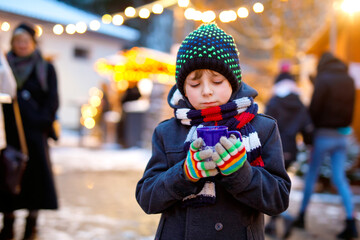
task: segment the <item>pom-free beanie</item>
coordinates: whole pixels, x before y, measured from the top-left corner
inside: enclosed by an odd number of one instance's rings
[[[25,23],[20,23],[15,29],[13,32],[13,34],[12,38],[14,38],[14,35],[16,35],[19,29],[20,31],[20,29],[28,33],[32,38],[35,43],[36,43],[36,32],[34,28],[29,24]]]
[[[197,69],[209,69],[218,72],[228,79],[233,89],[233,92],[238,90],[241,80],[241,71],[239,61],[238,50],[232,36],[227,34],[214,23],[209,24],[204,24],[192,32],[185,38],[180,47],[177,55],[176,68],[176,82],[178,90],[185,96],[183,86],[184,88],[184,82],[188,74]]]

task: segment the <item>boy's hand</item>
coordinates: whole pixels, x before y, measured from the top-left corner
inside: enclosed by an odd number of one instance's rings
[[[212,155],[213,159],[219,168],[222,175],[229,175],[235,172],[242,167],[246,160],[247,159],[246,150],[242,142],[233,135],[232,134],[229,138],[221,137],[219,142],[215,146],[215,151]]]
[[[211,157],[213,152],[212,149],[208,149],[199,151],[200,148],[203,144],[203,139],[198,137],[191,145],[184,164],[184,168],[185,174],[190,181],[197,182],[200,178],[214,176],[218,173],[215,162],[211,161],[203,161]]]

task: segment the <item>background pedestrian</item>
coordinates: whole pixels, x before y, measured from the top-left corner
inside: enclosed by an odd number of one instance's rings
[[[12,239],[14,235],[13,226],[15,217],[14,210],[21,209],[27,209],[29,213],[26,219],[26,223],[24,239],[35,239],[36,233],[36,225],[39,209],[57,209],[58,205],[57,198],[49,154],[49,147],[47,141],[52,128],[52,124],[55,118],[55,114],[59,105],[56,73],[53,65],[44,60],[37,46],[35,29],[29,24],[23,23],[14,29],[11,41],[11,50],[7,55],[7,59],[16,79],[17,87],[17,96],[25,134],[25,138],[28,146],[29,154],[29,160],[22,181],[20,194],[15,196],[4,194],[0,195],[0,209],[4,214],[4,220],[3,228],[0,234],[0,239]],[[19,141],[14,118],[13,108],[11,104],[5,104],[4,109],[5,124],[7,144],[19,149]]]
[[[299,214],[293,226],[300,228],[305,228],[305,215],[307,207],[310,201],[314,186],[318,178],[319,169],[326,156],[330,156],[332,168],[332,180],[342,198],[346,214],[345,229],[336,236],[341,239],[352,239],[358,236],[354,214],[354,206],[352,198],[352,193],[346,176],[345,167],[346,157],[347,136],[351,131],[351,126],[354,108],[355,96],[355,88],[353,79],[349,76],[346,64],[329,52],[325,52],[320,59],[317,68],[317,75],[314,81],[314,90],[310,106],[310,114],[315,126],[314,145],[311,159],[305,179],[304,195]]]
[[[280,68],[280,73],[276,76],[272,91],[273,91],[273,95],[267,103],[266,105],[265,114],[269,115],[276,118],[282,142],[283,152],[286,170],[288,170],[292,163],[295,162],[298,150],[297,135],[301,134],[306,145],[310,145],[312,142],[312,136],[314,127],[308,110],[302,102],[300,98],[300,90],[297,86],[294,76],[290,73],[291,67],[290,62],[282,61]],[[276,220],[279,216],[272,216],[265,228],[265,233],[271,236],[276,236]],[[285,223],[285,228],[286,230],[289,223],[288,215],[283,214]],[[288,235],[285,231],[284,236]]]

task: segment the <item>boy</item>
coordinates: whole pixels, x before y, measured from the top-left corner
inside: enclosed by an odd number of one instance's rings
[[[212,23],[203,25],[188,35],[180,47],[177,58],[176,73],[176,85],[169,91],[168,102],[175,111],[175,118],[163,122],[154,130],[152,156],[136,189],[136,199],[147,214],[162,213],[155,239],[264,239],[264,213],[270,215],[278,214],[287,209],[289,200],[290,180],[285,170],[279,133],[275,121],[267,116],[257,114],[257,106],[252,99],[258,94],[255,90],[242,82],[237,48],[232,37]],[[216,151],[200,150],[204,140],[197,138],[196,127],[209,125],[225,125],[231,130],[238,130],[242,135],[242,142],[233,136],[229,138],[223,137],[215,147]],[[212,161],[204,162],[210,156]]]

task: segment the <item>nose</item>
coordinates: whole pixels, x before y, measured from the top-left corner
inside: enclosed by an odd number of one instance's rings
[[[203,96],[208,96],[213,94],[213,89],[211,87],[209,83],[205,82],[203,86],[202,93]]]

